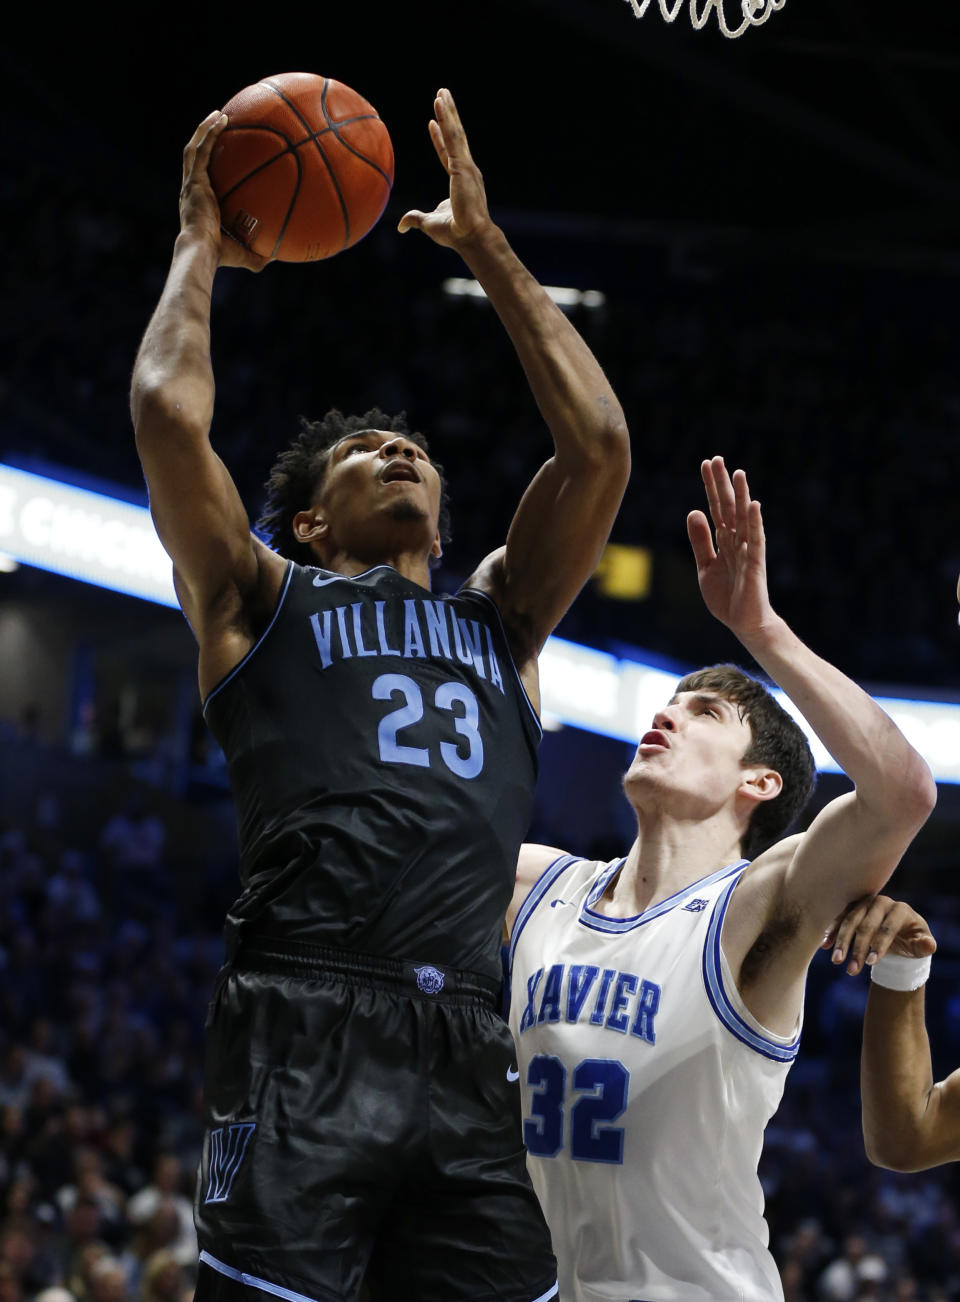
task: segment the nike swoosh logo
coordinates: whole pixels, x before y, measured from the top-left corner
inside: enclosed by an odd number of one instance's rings
[[[507,1081],[512,1083],[519,1079],[519,1070],[515,1068],[508,1068],[506,1075]]]
[[[318,574],[312,579],[313,586],[318,587],[325,586],[336,581],[343,579],[346,576],[336,575],[326,578],[321,578]]]

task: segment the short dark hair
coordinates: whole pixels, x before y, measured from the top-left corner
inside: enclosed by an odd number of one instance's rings
[[[257,523],[257,528],[280,555],[304,565],[316,564],[316,558],[310,547],[298,541],[293,530],[293,520],[298,512],[307,508],[324,476],[331,448],[348,435],[374,429],[404,435],[430,455],[427,440],[421,433],[409,430],[404,412],[392,416],[375,407],[359,415],[346,415],[333,408],[320,420],[311,421],[301,416],[299,434],[275,461],[266,484],[267,494],[265,504]],[[438,528],[443,544],[450,540],[450,520],[449,503],[442,465],[430,459],[440,478],[441,494]]]
[[[752,739],[741,763],[767,765],[778,772],[784,784],[777,798],[758,804],[742,839],[741,848],[745,857],[752,858],[763,848],[781,836],[808,802],[815,786],[815,765],[807,738],[798,724],[778,703],[765,685],[733,664],[720,664],[687,674],[676,686],[675,693],[710,690],[736,706],[749,725]]]

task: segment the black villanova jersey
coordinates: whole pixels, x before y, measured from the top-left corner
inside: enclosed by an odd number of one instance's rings
[[[246,931],[393,958],[423,959],[500,978],[499,945],[503,916],[512,894],[518,848],[528,828],[541,729],[515,669],[495,603],[477,590],[437,597],[384,564],[352,578],[290,562],[274,618],[253,649],[207,697],[204,714],[227,759],[238,815],[243,892],[228,917],[228,938],[236,942]]]

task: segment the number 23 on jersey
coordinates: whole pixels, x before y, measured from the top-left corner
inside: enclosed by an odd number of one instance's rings
[[[463,682],[451,681],[438,686],[432,700],[426,704],[419,684],[406,675],[391,673],[378,676],[372,686],[372,696],[377,700],[393,702],[399,697],[402,703],[382,717],[378,727],[378,747],[381,761],[429,768],[434,758],[428,748],[409,744],[417,739],[415,734],[400,741],[400,734],[423,720],[427,709],[441,711],[448,717],[459,739],[439,742],[439,759],[454,775],[471,780],[482,772],[484,760],[483,742],[479,732],[479,708],[475,694]]]

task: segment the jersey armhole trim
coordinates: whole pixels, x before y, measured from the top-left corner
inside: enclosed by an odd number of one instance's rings
[[[719,1019],[732,1034],[749,1048],[765,1057],[781,1064],[790,1065],[797,1056],[800,1042],[800,1030],[791,1042],[786,1036],[782,1041],[760,1032],[744,1019],[733,1003],[725,986],[722,972],[720,942],[723,921],[730,899],[740,877],[739,872],[718,897],[714,907],[702,954],[702,973],[708,1000]]]
[[[572,865],[582,861],[580,856],[563,854],[550,863],[531,888],[518,911],[512,932],[509,951],[509,969],[511,976],[515,949],[522,931],[536,908],[555,881]]]
[[[456,595],[467,593],[478,596],[490,605],[494,612],[503,638],[504,647],[515,679],[526,703],[541,739],[543,735],[543,727],[538,713],[532,703],[524,685],[512,653],[500,610],[495,601],[486,593],[479,589],[465,587],[460,589]]]
[[[209,693],[203,702],[202,711],[205,717],[207,708],[214,697],[222,691],[243,668],[262,645],[274,626],[279,616],[289,589],[294,571],[294,564],[293,560],[288,560],[286,574],[276,607],[269,623],[255,643],[239,662],[219,681]]]

